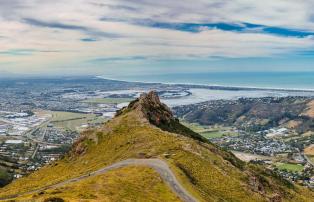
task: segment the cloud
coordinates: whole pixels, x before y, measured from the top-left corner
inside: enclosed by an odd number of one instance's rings
[[[120,35],[111,33],[104,32],[96,29],[83,26],[67,24],[56,22],[47,22],[29,18],[24,18],[23,21],[24,22],[27,24],[34,26],[51,28],[54,29],[58,29],[75,30],[80,31],[87,34],[88,35],[93,35],[101,37],[116,38],[122,37]]]
[[[97,58],[86,61],[86,62],[91,63],[100,63],[117,62],[127,61],[142,60],[146,60],[150,58],[146,56],[131,56],[129,57],[109,57]]]
[[[314,13],[313,9],[314,2],[311,0],[296,1],[292,0],[268,0],[260,1],[238,0],[229,1],[213,0],[198,0],[192,3],[188,0],[183,0],[178,3],[173,1],[171,2],[163,0],[159,1],[141,0],[116,0],[114,4],[122,4],[128,6],[136,6],[142,13],[135,16],[128,13],[117,12],[115,16],[127,19],[133,16],[134,17],[139,19],[144,16],[155,21],[183,23],[187,22],[202,23],[240,23],[245,22],[253,24],[258,24],[268,26],[283,27],[297,29],[310,30],[314,30],[314,23],[311,19]]]
[[[28,49],[10,49],[6,51],[0,51],[0,55],[5,55],[20,56],[24,56],[33,55],[35,53],[57,53],[62,51],[54,50],[44,50]]]
[[[27,24],[33,25],[34,26],[45,27],[61,29],[78,30],[83,31],[87,31],[88,29],[88,28],[81,26],[65,24],[60,23],[56,22],[46,22],[34,19],[28,18],[24,18],[23,21]]]
[[[314,36],[314,32],[309,31],[305,31],[293,29],[276,27],[271,27],[262,25],[246,23],[239,23],[235,24],[229,23],[175,23],[159,22],[153,21],[149,19],[140,19],[142,20],[135,19],[131,20],[129,19],[127,20],[111,18],[104,17],[100,19],[103,21],[119,22],[123,22],[130,23],[135,25],[144,26],[163,29],[169,29],[187,32],[192,32],[196,33],[201,32],[206,29],[217,29],[226,31],[230,31],[242,33],[248,33],[252,32],[261,33],[265,33],[283,36],[288,37],[288,36],[297,37],[301,37]]]
[[[313,12],[314,2],[310,0],[297,1],[293,0],[266,0],[260,1],[238,0],[229,1],[213,0],[181,0],[181,2],[161,0],[157,1],[145,0],[66,0],[40,0],[0,0],[0,27],[1,31],[0,42],[0,69],[15,69],[15,71],[47,71],[58,67],[71,66],[77,67],[87,65],[86,61],[90,61],[87,71],[92,69],[111,68],[110,63],[116,64],[121,63],[126,66],[133,61],[146,63],[147,64],[135,68],[146,68],[149,61],[164,61],[205,60],[213,58],[222,58],[289,57],[294,54],[299,55],[310,55],[314,49],[314,10]]]
[[[32,55],[34,51],[35,50],[27,49],[14,49],[16,50],[12,49],[14,50],[0,51],[0,55],[4,55],[19,56],[23,56]]]

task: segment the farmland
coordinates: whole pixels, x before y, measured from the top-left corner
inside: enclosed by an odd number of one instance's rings
[[[285,170],[293,172],[301,172],[304,168],[304,166],[300,164],[283,163],[282,163],[278,163],[277,162],[276,167],[281,170]]]
[[[96,104],[119,104],[129,102],[133,99],[127,98],[90,98],[92,99],[88,99],[81,101],[85,103]]]
[[[87,124],[98,124],[103,123],[106,119],[102,117],[98,116],[94,114],[75,113],[69,112],[61,112],[57,111],[59,112],[52,112],[52,118],[51,123],[55,125],[57,127],[68,129],[73,131],[77,130],[80,126]]]
[[[225,136],[237,136],[237,133],[232,131],[231,128],[227,127],[219,126],[212,126],[214,127],[208,126],[204,126],[197,123],[190,123],[183,121],[182,120],[183,125],[187,126],[187,127],[196,132],[200,134],[204,137],[208,139],[215,138],[219,138]]]

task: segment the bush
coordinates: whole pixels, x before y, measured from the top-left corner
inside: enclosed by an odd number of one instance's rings
[[[3,187],[11,182],[13,179],[12,175],[10,174],[5,170],[0,168],[0,187]]]

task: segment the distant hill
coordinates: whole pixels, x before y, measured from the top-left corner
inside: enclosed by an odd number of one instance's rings
[[[220,149],[199,135],[180,124],[178,120],[174,118],[169,108],[160,102],[156,93],[151,92],[132,102],[129,106],[119,111],[117,116],[99,128],[90,130],[81,134],[81,138],[74,144],[70,153],[62,159],[53,163],[26,177],[17,180],[0,190],[0,198],[4,200],[27,201],[158,201],[226,201],[231,202],[274,201],[312,201],[314,193],[306,189],[290,183],[277,176],[263,167],[242,162],[231,153]],[[168,164],[170,171],[165,171]],[[178,180],[176,184],[172,177]]]
[[[188,121],[198,123],[205,125],[221,124],[230,126],[234,126],[240,129],[251,131],[265,130],[274,127],[285,127],[293,129],[300,133],[304,133],[310,131],[314,131],[314,104],[313,99],[304,97],[285,97],[281,98],[268,97],[264,98],[244,98],[237,100],[226,100],[210,101],[202,103],[174,108],[176,115],[185,119]]]

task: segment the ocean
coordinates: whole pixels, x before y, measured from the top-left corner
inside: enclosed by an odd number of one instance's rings
[[[198,84],[214,86],[227,86],[255,88],[287,89],[304,90],[314,90],[314,72],[217,72],[213,73],[187,73],[163,74],[127,76],[119,76],[113,77],[113,79],[129,81],[151,82],[166,83]]]

